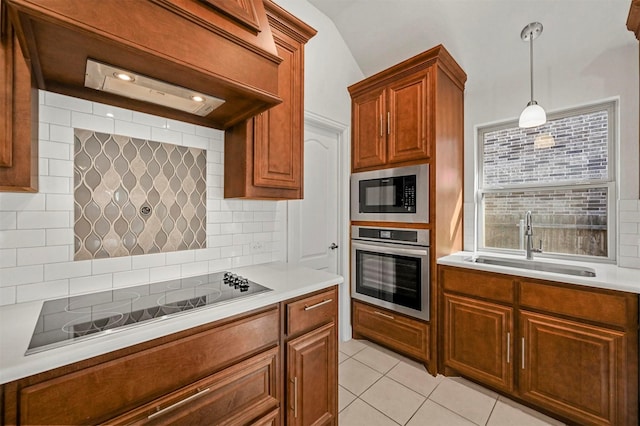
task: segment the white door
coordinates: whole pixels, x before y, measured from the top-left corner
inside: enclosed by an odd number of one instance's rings
[[[304,200],[288,201],[288,261],[300,264],[315,269],[319,269],[338,274],[338,266],[339,253],[345,248],[340,247],[339,234],[339,193],[338,189],[339,175],[338,167],[339,163],[338,144],[339,140],[335,130],[326,129],[315,123],[305,120],[304,143]]]

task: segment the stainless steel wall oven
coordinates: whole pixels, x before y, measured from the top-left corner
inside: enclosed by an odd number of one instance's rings
[[[429,320],[429,230],[417,229],[371,227],[352,226],[351,277],[352,286],[351,293],[353,298],[423,320]]]

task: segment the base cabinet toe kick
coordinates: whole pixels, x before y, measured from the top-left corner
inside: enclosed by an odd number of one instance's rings
[[[461,375],[566,422],[584,425],[638,425],[638,295],[630,293],[439,265],[438,270],[441,310],[441,371],[448,375]]]
[[[143,424],[161,425],[168,424],[265,425],[337,424],[337,285],[329,288],[242,314],[68,365],[1,385],[0,392],[2,404],[1,425],[63,424],[68,425],[106,424],[110,425]]]

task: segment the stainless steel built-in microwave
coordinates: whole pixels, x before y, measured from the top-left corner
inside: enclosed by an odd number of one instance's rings
[[[429,164],[385,169],[365,172],[353,173],[351,177],[351,221],[381,221],[419,223],[429,223]]]

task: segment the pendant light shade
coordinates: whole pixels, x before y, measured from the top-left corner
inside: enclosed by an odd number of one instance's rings
[[[530,45],[530,77],[531,99],[524,110],[522,112],[519,119],[519,127],[526,128],[536,127],[546,123],[546,114],[543,108],[534,100],[533,91],[533,40],[539,36],[542,32],[543,28],[542,23],[534,22],[526,26],[521,33],[521,39],[524,41],[528,41]]]

